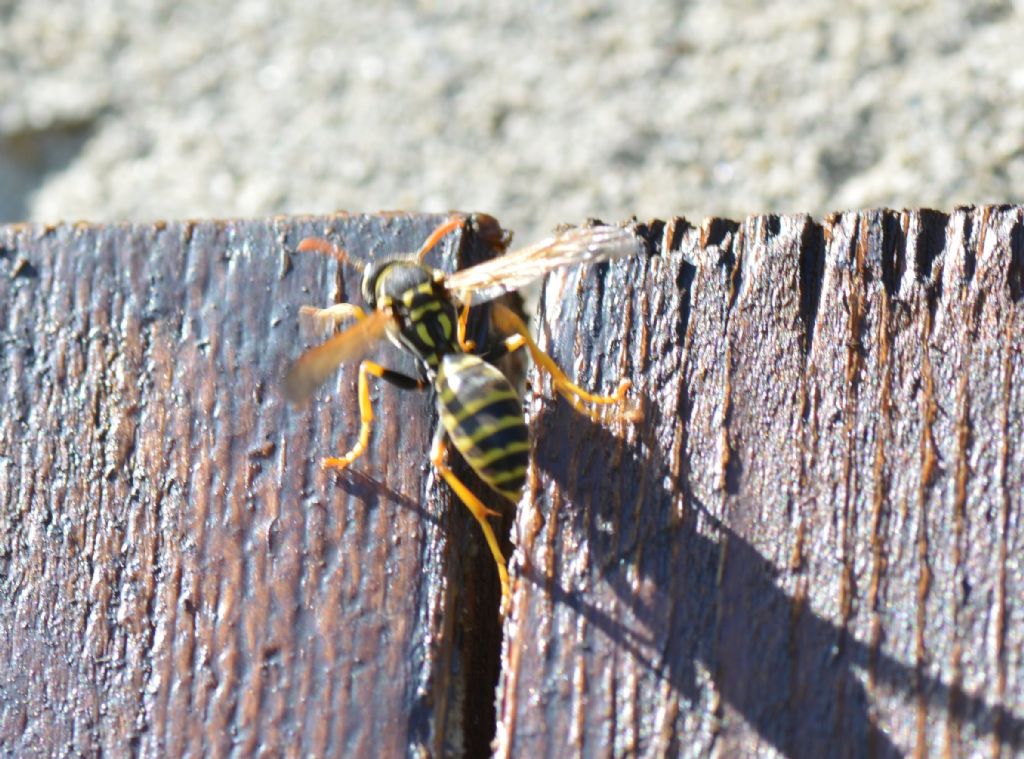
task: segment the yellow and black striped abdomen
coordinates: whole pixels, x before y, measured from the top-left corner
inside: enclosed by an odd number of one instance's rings
[[[435,381],[440,419],[452,442],[480,477],[495,490],[514,501],[518,500],[524,484],[529,448],[527,429],[520,399],[506,378],[497,368],[472,354],[454,353],[442,357]]]

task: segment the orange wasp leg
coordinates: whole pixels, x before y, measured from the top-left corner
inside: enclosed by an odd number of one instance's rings
[[[499,331],[512,334],[504,341],[506,349],[511,352],[525,346],[536,364],[551,376],[554,388],[578,411],[598,421],[600,417],[595,410],[589,409],[583,404],[609,405],[623,403],[631,382],[625,379],[621,381],[615,393],[608,395],[602,395],[589,393],[573,383],[551,358],[534,341],[522,319],[508,308],[496,303],[493,308],[492,318]]]
[[[365,360],[360,363],[358,382],[358,394],[361,422],[359,437],[357,442],[343,457],[332,457],[324,458],[321,463],[324,468],[345,469],[365,452],[368,445],[371,428],[374,417],[369,391],[368,378],[369,374],[382,378],[386,375],[388,370],[372,361]]]
[[[482,530],[497,567],[502,591],[501,611],[503,615],[509,607],[511,596],[510,584],[505,557],[502,553],[493,529],[487,520],[487,516],[500,516],[500,513],[488,508],[459,480],[446,463],[446,450],[443,433],[435,437],[430,458],[433,465],[471,513],[479,524]]]
[[[358,395],[361,423],[359,436],[356,444],[343,457],[331,457],[323,459],[321,463],[324,468],[345,469],[365,452],[368,445],[374,415],[369,391],[368,376],[372,375],[385,380],[398,387],[409,390],[421,390],[429,386],[425,380],[415,378],[387,369],[372,361],[365,360],[360,363],[358,383]]]
[[[476,346],[475,341],[467,339],[466,334],[470,308],[468,298],[464,302],[459,315],[457,331],[457,340],[460,347],[464,352],[468,353],[474,350]]]
[[[311,306],[304,306],[300,308],[300,314],[317,321],[327,323],[332,323],[335,327],[345,320],[351,318],[361,320],[367,318],[364,310],[358,305],[347,303],[339,303],[325,308],[319,308]]]

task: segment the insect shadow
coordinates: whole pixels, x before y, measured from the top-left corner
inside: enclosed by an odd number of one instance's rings
[[[355,468],[351,468],[340,472],[332,472],[329,477],[333,485],[361,504],[368,510],[376,509],[383,503],[393,504],[416,514],[418,518],[440,529],[447,529],[437,514],[424,507],[421,501],[404,494],[390,487],[383,481]]]
[[[819,757],[844,753],[888,757],[902,756],[872,713],[863,673],[873,667],[877,683],[910,695],[921,692],[929,703],[951,710],[961,723],[971,723],[979,734],[997,732],[998,741],[1017,750],[1024,746],[1024,720],[1003,708],[995,707],[866,644],[785,591],[775,582],[780,571],[745,538],[716,516],[690,491],[685,475],[673,480],[667,458],[645,453],[640,443],[630,445],[607,428],[583,418],[561,399],[545,403],[536,420],[537,438],[535,465],[556,482],[566,501],[555,518],[587,544],[592,567],[622,605],[613,613],[590,603],[583,595],[529,565],[521,575],[550,594],[553,604],[566,606],[660,678],[666,679],[682,700],[700,702],[701,678],[711,678],[718,693],[765,740],[791,757]],[[681,420],[662,416],[652,398],[645,398],[645,416],[632,439],[651,441]]]

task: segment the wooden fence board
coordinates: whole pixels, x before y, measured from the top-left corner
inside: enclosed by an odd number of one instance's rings
[[[430,395],[374,388],[378,417],[373,446],[350,473],[324,474],[317,461],[349,444],[357,431],[356,366],[344,367],[305,408],[289,409],[279,390],[284,367],[323,334],[299,328],[297,307],[357,298],[358,272],[321,256],[287,254],[303,236],[329,232],[359,258],[416,248],[440,218],[395,215],[122,226],[5,227],[0,230],[0,743],[4,753],[224,753],[485,755],[497,719],[497,754],[511,755],[1015,755],[1024,749],[1024,576],[1021,508],[1024,503],[1024,209],[992,207],[941,213],[872,211],[826,218],[778,217],[647,224],[649,256],[559,273],[544,286],[536,332],[558,362],[583,386],[608,391],[627,376],[643,418],[582,419],[533,372],[526,401],[533,439],[531,480],[514,521],[513,614],[502,628],[496,615],[496,578],[478,529],[426,466],[433,418]],[[493,254],[486,234],[440,253],[447,269]],[[409,369],[408,358],[382,348],[388,364]]]
[[[610,389],[621,374],[632,379],[645,414],[641,423],[593,424],[544,391],[527,398],[534,438],[533,477],[517,518],[513,634],[505,644],[497,743],[499,755],[787,755],[791,756],[1014,755],[1024,748],[1022,506],[1024,502],[1024,382],[1021,283],[1024,272],[1024,211],[1010,208],[957,209],[953,214],[881,211],[835,215],[819,225],[805,217],[756,217],[740,225],[714,220],[696,230],[681,220],[647,227],[652,256],[599,269],[562,272],[550,278],[542,294],[538,331],[559,364],[576,368],[584,386]],[[534,371],[533,387],[547,387]]]
[[[325,333],[299,329],[298,307],[358,298],[359,272],[323,256],[288,254],[303,236],[330,233],[356,257],[416,249],[440,218],[397,215],[119,226],[6,227],[0,233],[0,375],[0,743],[5,753],[123,754],[136,749],[148,755],[251,753],[398,755],[419,748],[438,754],[468,745],[461,704],[481,678],[452,675],[475,661],[493,693],[498,651],[482,656],[472,643],[473,624],[497,628],[495,590],[487,613],[465,602],[463,573],[498,586],[477,529],[426,471],[434,414],[429,393],[403,393],[386,384],[373,390],[379,404],[375,443],[350,473],[324,473],[318,459],[350,446],[357,431],[356,366],[344,367],[304,409],[289,409],[280,390],[281,373],[291,360]],[[461,246],[447,242],[437,258],[450,268],[492,253],[474,237]],[[403,355],[381,349],[398,368],[411,366]],[[483,745],[490,739],[494,715],[486,715]]]

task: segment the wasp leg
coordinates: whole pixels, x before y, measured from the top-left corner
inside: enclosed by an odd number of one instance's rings
[[[329,323],[336,327],[342,322],[350,318],[361,320],[367,317],[364,311],[360,306],[348,303],[340,303],[324,308],[319,308],[311,306],[303,306],[299,309],[301,315],[321,323]]]
[[[502,593],[501,609],[503,616],[509,607],[511,594],[506,562],[498,544],[497,539],[487,519],[488,516],[500,516],[500,513],[488,508],[458,479],[446,463],[446,449],[443,429],[439,429],[435,436],[431,451],[431,462],[437,470],[471,513],[479,524],[482,530],[497,567]]]
[[[445,236],[450,232],[463,226],[465,220],[460,217],[453,217],[436,228],[427,239],[416,254],[415,259],[417,263],[421,263],[428,252]]]
[[[631,381],[625,379],[621,381],[615,393],[608,395],[602,395],[589,393],[570,381],[568,377],[546,353],[542,351],[533,339],[521,318],[508,308],[494,303],[492,317],[495,325],[502,333],[512,333],[504,342],[504,349],[499,353],[512,352],[524,346],[528,349],[534,362],[551,376],[554,387],[576,410],[598,420],[597,413],[582,404],[587,403],[599,405],[619,404],[624,402],[626,392],[631,385]]]
[[[461,308],[458,321],[457,336],[458,343],[461,349],[467,353],[472,352],[476,347],[475,341],[467,339],[466,334],[470,307],[468,301]]]
[[[323,458],[321,465],[325,468],[345,469],[364,453],[368,445],[371,427],[374,417],[368,382],[368,374],[385,380],[403,389],[422,389],[428,386],[426,382],[385,368],[369,360],[364,360],[359,366],[358,394],[361,422],[360,432],[357,442],[344,456]]]

